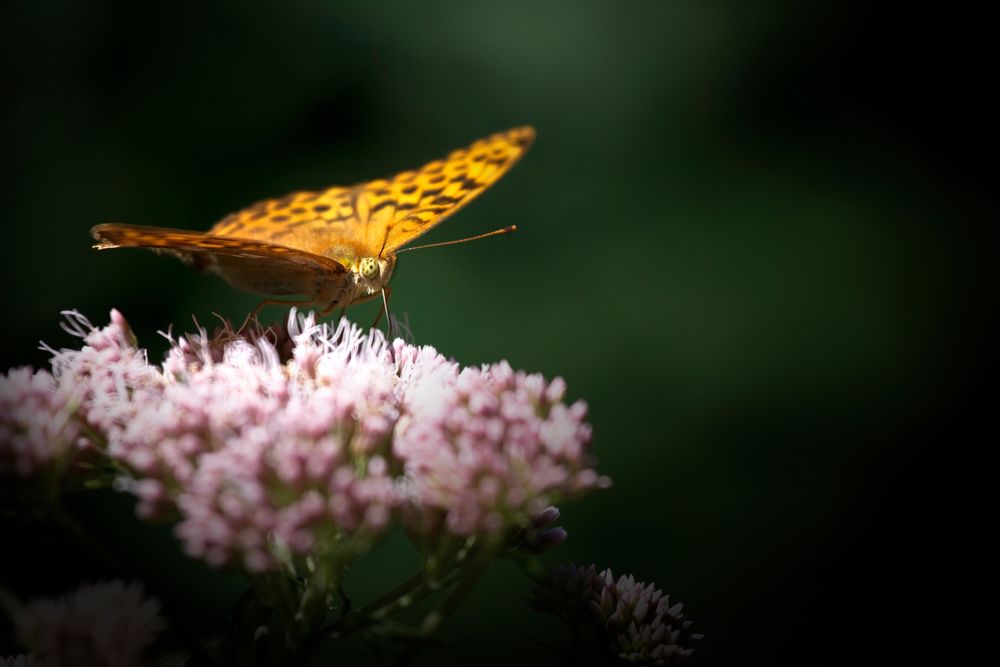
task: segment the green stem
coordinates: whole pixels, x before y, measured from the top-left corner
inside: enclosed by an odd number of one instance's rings
[[[395,588],[361,607],[347,616],[365,616],[374,615],[385,616],[385,614],[379,612],[384,608],[395,603],[407,596],[419,588],[427,584],[425,571],[420,571],[410,577]]]
[[[378,619],[386,619],[401,609],[411,606],[416,602],[450,585],[459,578],[460,570],[453,570],[441,577],[423,582],[410,593],[379,609],[373,616]]]
[[[498,547],[488,544],[478,551],[461,571],[461,579],[457,587],[447,596],[443,602],[425,617],[419,629],[419,636],[428,637],[436,632],[467,596],[486,572],[496,553]]]
[[[409,641],[402,651],[393,661],[393,665],[406,665],[412,662],[426,644],[426,640],[437,632],[485,574],[501,545],[496,543],[487,543],[483,548],[476,550],[472,557],[457,573],[461,578],[458,584],[440,605],[427,614],[419,628],[409,632],[395,632],[397,637],[416,641]]]
[[[423,570],[416,573],[390,591],[361,607],[357,608],[338,620],[325,630],[325,634],[332,638],[338,638],[367,626],[374,619],[386,618],[400,608],[407,606],[423,595],[418,595],[422,588],[427,588],[426,574]]]
[[[293,658],[305,664],[316,645],[325,635],[321,629],[332,603],[332,596],[339,586],[347,567],[345,562],[334,560],[321,560],[312,572],[301,595],[293,627],[294,635]]]
[[[361,630],[377,622],[383,623],[397,612],[450,585],[459,578],[461,571],[455,568],[439,578],[429,579],[426,570],[416,573],[395,588],[363,606],[351,612],[326,629],[325,635],[332,638],[339,638]],[[405,631],[393,625],[385,634],[410,637],[420,633],[413,630]]]
[[[298,609],[295,616],[296,624],[305,635],[312,635],[323,622],[327,613],[331,606],[333,592],[338,588],[341,579],[346,568],[345,564],[335,560],[321,560],[313,571],[300,598]]]
[[[295,611],[297,607],[296,596],[289,586],[288,575],[282,572],[274,572],[253,577],[251,581],[260,598],[273,607],[280,620],[282,626],[289,627],[294,623]]]
[[[391,590],[339,619],[325,630],[324,635],[331,638],[339,638],[378,623],[383,626],[384,634],[406,639],[424,639],[435,633],[464,599],[486,571],[489,564],[496,555],[501,545],[493,543],[482,544],[477,550],[473,542],[466,541],[463,549],[452,549],[449,557],[432,562]],[[385,622],[395,613],[440,590],[451,586],[456,581],[460,582],[437,607],[426,616],[419,628],[409,628]],[[441,576],[431,575],[442,570],[446,572]]]

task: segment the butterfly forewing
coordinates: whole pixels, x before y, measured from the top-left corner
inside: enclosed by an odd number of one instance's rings
[[[418,170],[399,174],[389,182],[389,195],[381,195],[382,190],[376,191],[372,211],[383,207],[392,209],[392,219],[386,223],[384,228],[377,226],[365,236],[370,247],[389,252],[397,250],[415,238],[425,233],[461,208],[498,180],[529,148],[534,138],[534,130],[529,127],[520,127],[479,140],[466,148],[455,150],[445,159],[432,162]]]
[[[361,243],[360,230],[352,199],[352,188],[337,186],[321,191],[297,191],[278,199],[264,200],[228,216],[214,226],[208,233],[221,236],[253,239],[271,243],[276,243],[319,255],[324,255],[330,246],[331,239]]]
[[[225,218],[210,230],[211,234],[230,237],[247,238],[285,245],[316,254],[327,254],[333,245],[356,245],[361,256],[378,256],[398,249],[451,215],[495,182],[520,158],[534,140],[534,129],[521,127],[478,140],[466,148],[455,150],[445,159],[433,161],[416,170],[405,171],[390,178],[360,183],[351,187],[336,186],[322,191],[304,191],[292,193],[279,199],[264,200]]]

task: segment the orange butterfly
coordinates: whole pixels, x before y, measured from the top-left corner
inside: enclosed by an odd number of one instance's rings
[[[498,180],[528,149],[536,135],[532,127],[519,127],[479,140],[417,170],[406,171],[389,178],[318,191],[295,192],[281,198],[262,201],[224,218],[206,233],[183,230],[124,224],[101,224],[90,229],[97,248],[140,247],[176,256],[197,268],[215,271],[234,287],[264,295],[301,295],[302,301],[263,301],[258,308],[267,303],[320,307],[324,316],[334,310],[367,301],[381,294],[387,312],[387,285],[396,263],[396,254],[404,245],[433,228]],[[467,240],[514,231],[515,226],[463,240]]]

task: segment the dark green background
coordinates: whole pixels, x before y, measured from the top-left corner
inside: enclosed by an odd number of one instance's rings
[[[3,67],[9,80],[2,118],[4,154],[4,366],[46,363],[35,343],[72,344],[58,328],[59,310],[76,307],[102,325],[113,306],[124,312],[156,360],[164,349],[155,330],[212,321],[213,312],[240,319],[257,299],[152,253],[90,251],[89,226],[109,221],[200,229],[259,198],[382,176],[421,164],[484,135],[521,123],[537,127],[538,141],[523,161],[488,193],[425,238],[438,242],[517,223],[518,235],[403,256],[393,283],[393,310],[408,319],[416,340],[470,365],[507,358],[515,367],[566,377],[572,396],[589,402],[601,470],[615,479],[614,488],[562,509],[571,538],[549,558],[595,563],[656,582],[685,603],[705,639],[697,664],[844,663],[861,655],[919,659],[962,643],[947,631],[956,571],[941,564],[973,522],[948,504],[966,480],[968,428],[977,424],[975,375],[986,360],[977,343],[974,313],[992,307],[972,266],[990,250],[975,223],[992,220],[987,179],[976,160],[991,108],[971,18],[865,8],[839,2],[168,3],[8,2],[2,12]],[[501,663],[516,654],[532,665],[550,655],[529,637],[559,644],[558,629],[524,608],[525,582],[501,563],[449,627],[459,643],[424,655],[429,665],[455,654]],[[239,582],[205,589],[212,576],[153,565],[159,590],[199,581],[202,613],[223,615]],[[357,574],[356,596],[402,577],[413,559],[395,540]],[[370,305],[349,313],[364,325],[375,315]]]

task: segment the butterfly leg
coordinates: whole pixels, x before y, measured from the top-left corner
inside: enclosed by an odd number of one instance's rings
[[[251,323],[252,322],[259,324],[258,313],[259,305],[258,308],[248,313],[244,321],[237,331],[235,335],[238,336],[242,335]]]

